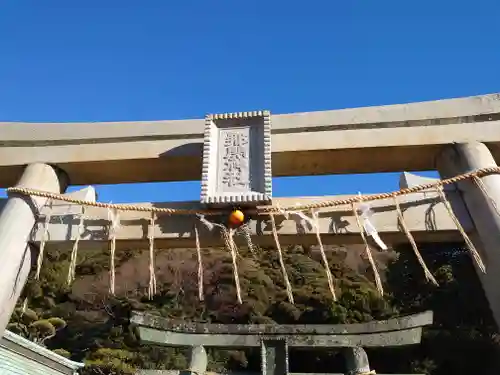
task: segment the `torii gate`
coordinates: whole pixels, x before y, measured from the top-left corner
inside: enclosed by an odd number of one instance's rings
[[[267,112],[250,112],[209,116],[205,119],[149,122],[54,124],[0,123],[0,187],[14,186],[62,194],[69,183],[77,185],[164,181],[196,180],[202,178],[202,202],[168,203],[153,205],[159,207],[199,209],[205,207],[238,203],[246,208],[271,203],[283,207],[340,198],[332,197],[271,199],[271,176],[289,176],[438,169],[443,178],[486,168],[497,172],[496,160],[500,160],[500,94],[400,105],[280,115],[271,115]],[[44,234],[40,230],[33,231],[40,213],[62,214],[68,217],[49,225],[50,238],[44,250],[56,247],[71,248],[78,224],[77,213],[66,204],[55,203],[51,208],[43,207],[48,198],[20,194],[18,190],[10,193],[0,215],[0,335],[4,331],[28,275],[31,263],[30,245],[38,243]],[[462,227],[468,233],[484,259],[488,272],[480,277],[496,321],[500,327],[500,292],[495,277],[500,271],[499,247],[500,243],[500,175],[489,173],[456,184],[447,194]],[[455,222],[448,214],[437,193],[424,191],[400,197],[400,203],[407,229],[417,241],[454,241],[461,238]],[[362,237],[354,216],[340,206],[320,210],[317,227],[324,244],[359,243]],[[193,222],[197,219],[191,216],[165,217],[154,222],[153,232],[158,246],[194,246]],[[372,204],[375,213],[371,220],[387,245],[407,240],[399,227],[399,214],[393,202],[380,200]],[[127,212],[122,215],[123,229],[116,234],[117,247],[143,247],[148,241],[143,227],[151,218],[146,212]],[[108,224],[107,213],[91,207],[86,214],[94,218],[88,225],[94,228],[81,238],[79,246],[108,249],[108,238],[103,226]],[[276,228],[282,244],[316,244],[316,233],[310,230],[298,231],[294,219],[280,220]],[[250,224],[253,241],[258,244],[274,244],[272,227],[257,219]],[[240,177],[235,180],[224,172],[224,151],[236,146],[240,163],[225,167],[236,169]],[[204,246],[220,245],[221,239],[203,230],[199,235]],[[402,176],[401,187],[410,187],[423,181],[419,178],[406,174]]]

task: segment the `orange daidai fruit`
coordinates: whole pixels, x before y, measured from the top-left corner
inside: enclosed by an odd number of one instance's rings
[[[229,222],[234,225],[241,225],[244,221],[244,215],[242,211],[238,210],[234,210],[230,215],[229,218]]]

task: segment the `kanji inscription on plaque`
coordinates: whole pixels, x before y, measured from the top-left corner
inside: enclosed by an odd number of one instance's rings
[[[249,158],[249,139],[248,128],[244,129],[221,129],[222,147],[219,151],[219,162],[221,165],[220,173],[221,173],[220,180],[221,188],[227,191],[243,191],[249,188],[250,181],[249,168],[250,163]]]
[[[270,114],[266,111],[258,111],[254,112],[233,113],[210,115],[206,117],[203,160],[201,202],[209,204],[239,203],[244,204],[262,204],[270,201],[272,192],[271,154],[270,135]]]

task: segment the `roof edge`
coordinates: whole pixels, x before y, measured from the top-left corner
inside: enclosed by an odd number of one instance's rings
[[[85,366],[85,363],[76,362],[57,354],[49,349],[45,348],[10,331],[5,330],[3,337],[6,340],[18,345],[35,353],[56,362],[61,365],[71,369],[76,370]]]

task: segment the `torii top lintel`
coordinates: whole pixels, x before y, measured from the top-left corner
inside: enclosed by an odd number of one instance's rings
[[[500,161],[500,93],[478,96],[407,104],[277,115],[271,115],[272,176],[291,176],[348,173],[386,172],[408,170],[433,170],[436,156],[443,146],[455,142],[483,142],[488,146],[496,159]],[[0,188],[15,185],[25,165],[40,162],[58,165],[69,175],[71,184],[77,185],[194,180],[200,180],[202,174],[204,134],[207,119],[167,121],[92,123],[34,123],[8,122],[0,123]],[[260,186],[255,193],[265,194]]]

